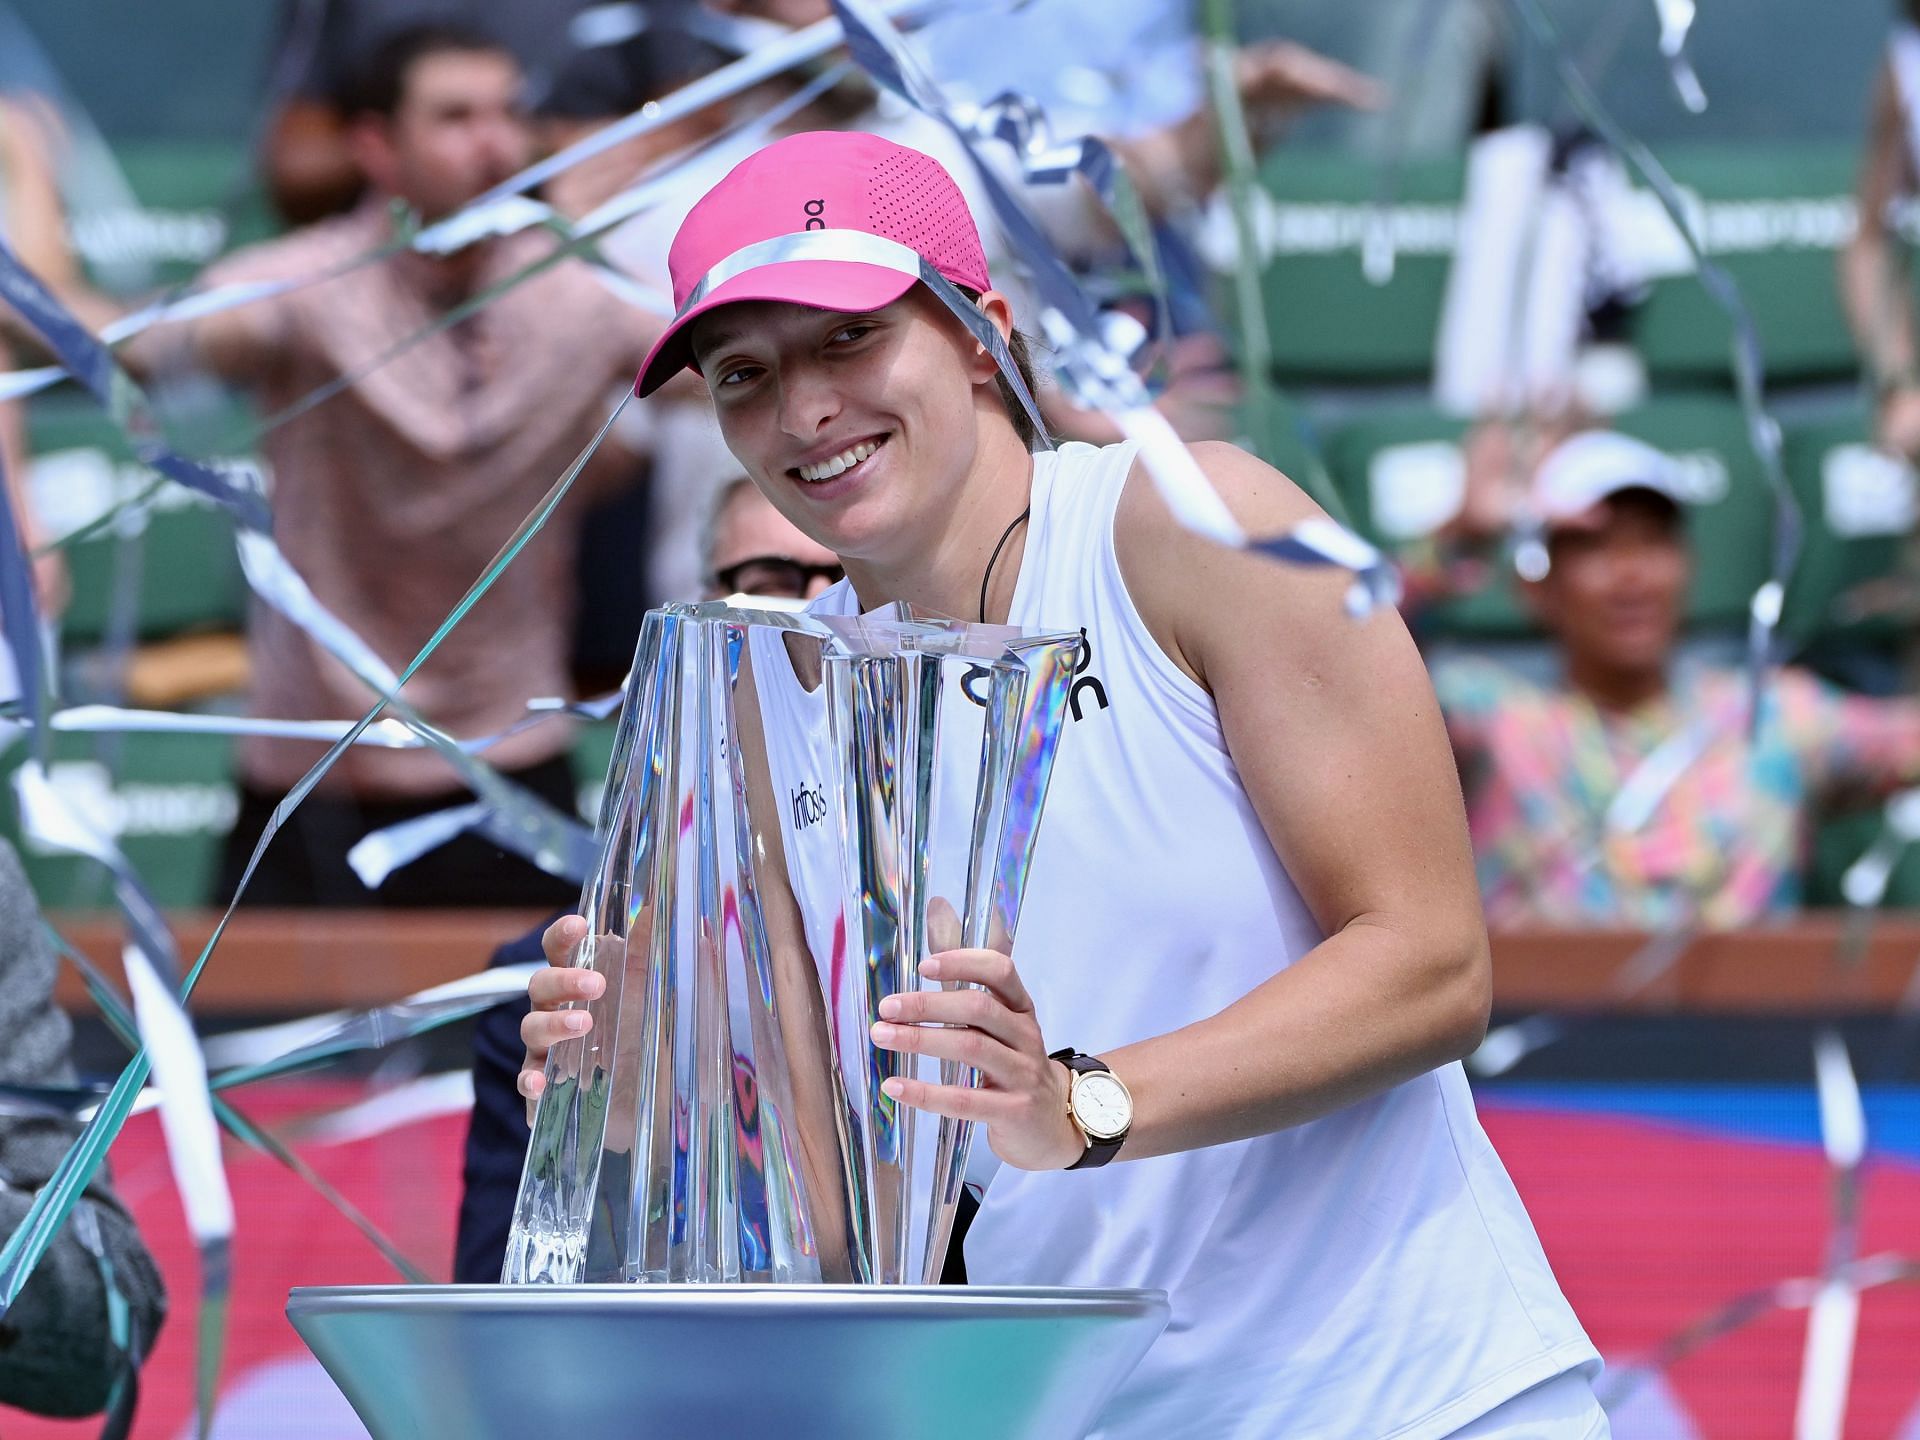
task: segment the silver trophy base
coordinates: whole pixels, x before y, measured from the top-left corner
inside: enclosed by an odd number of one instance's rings
[[[296,1287],[289,1296],[288,1317],[377,1440],[522,1440],[533,1434],[572,1440],[723,1440],[762,1434],[804,1440],[1078,1440],[1167,1323],[1169,1308],[1163,1291],[969,1287],[576,1285]]]

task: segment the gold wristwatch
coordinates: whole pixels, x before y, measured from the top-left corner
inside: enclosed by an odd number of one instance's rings
[[[1099,1168],[1113,1159],[1129,1134],[1133,1118],[1133,1100],[1125,1084],[1098,1058],[1068,1048],[1052,1053],[1049,1058],[1064,1064],[1070,1073],[1068,1115],[1087,1141],[1084,1153],[1067,1170]]]

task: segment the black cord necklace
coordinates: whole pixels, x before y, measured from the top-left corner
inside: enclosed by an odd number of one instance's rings
[[[979,621],[985,624],[988,591],[993,570],[1005,546],[1017,528],[1030,517],[1030,503],[1006,528],[993,550],[985,568],[981,584],[979,604]]]

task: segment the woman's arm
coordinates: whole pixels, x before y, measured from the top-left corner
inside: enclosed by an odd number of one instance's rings
[[[1300,113],[1326,104],[1371,111],[1384,105],[1387,93],[1378,81],[1293,41],[1271,40],[1241,48],[1233,55],[1233,77],[1242,104],[1257,135],[1271,136]],[[1109,140],[1124,161],[1148,209],[1160,217],[1202,203],[1222,179],[1222,146],[1211,104],[1205,104],[1174,124],[1136,136]]]
[[[1136,1121],[1124,1155],[1150,1155],[1260,1134],[1315,1118],[1469,1053],[1484,1033],[1490,997],[1490,963],[1455,765],[1432,688],[1405,626],[1391,610],[1354,622],[1341,608],[1344,574],[1281,565],[1205,542],[1175,522],[1144,475],[1134,476],[1116,519],[1116,548],[1130,594],[1162,648],[1214,695],[1230,753],[1269,838],[1327,940],[1213,1018],[1103,1056],[1135,1091]],[[1194,452],[1248,533],[1271,536],[1318,512],[1297,487],[1269,466],[1230,446],[1201,446]]]
[[[1343,612],[1344,573],[1282,565],[1200,539],[1171,518],[1146,475],[1135,474],[1121,502],[1114,537],[1123,575],[1140,614],[1170,657],[1215,696],[1229,749],[1266,832],[1327,939],[1230,1006],[1203,1021],[1101,1055],[1133,1092],[1135,1121],[1121,1159],[1141,1158],[1261,1135],[1322,1116],[1470,1053],[1484,1035],[1490,999],[1490,963],[1457,777],[1434,694],[1404,624],[1390,611],[1356,623]],[[1071,1014],[1037,1016],[1011,962],[989,952],[962,950],[931,958],[934,978],[982,983],[988,991],[920,992],[889,998],[876,1043],[977,1064],[987,1083],[975,1091],[888,1081],[903,1102],[985,1123],[994,1152],[1022,1169],[1060,1168],[1077,1157],[1083,1144],[1065,1113],[1065,1069],[1047,1061],[1041,1022],[1071,1032]],[[1193,451],[1249,534],[1275,535],[1318,511],[1284,475],[1228,445],[1194,446]]]
[[[1864,155],[1857,187],[1858,222],[1855,234],[1839,255],[1840,290],[1845,312],[1863,361],[1880,394],[1876,437],[1885,447],[1904,454],[1920,453],[1920,359],[1917,355],[1903,249],[1889,227],[1889,208],[1897,197],[1912,186],[1913,170],[1897,83],[1889,65],[1883,64],[1875,84]]]

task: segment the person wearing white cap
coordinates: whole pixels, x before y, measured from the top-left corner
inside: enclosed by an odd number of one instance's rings
[[[1544,575],[1521,584],[1525,601],[1560,649],[1558,679],[1542,685],[1488,659],[1440,658],[1431,669],[1462,771],[1482,891],[1490,925],[1738,926],[1798,905],[1812,819],[1823,804],[1880,794],[1920,778],[1920,702],[1848,696],[1803,670],[1786,667],[1771,677],[1757,729],[1748,729],[1750,688],[1743,672],[1677,658],[1693,564],[1686,539],[1686,473],[1670,456],[1618,433],[1587,430],[1548,449],[1519,498],[1488,500],[1498,478],[1470,460],[1466,514],[1482,532],[1505,511],[1504,529],[1538,530],[1548,562]]]
[[[1671,457],[1645,443],[1616,432],[1590,429],[1571,436],[1550,449],[1534,474],[1530,496],[1538,516],[1550,528],[1603,528],[1609,515],[1602,506],[1613,497],[1632,491],[1644,491],[1669,501],[1676,521],[1688,494],[1679,464]]]

